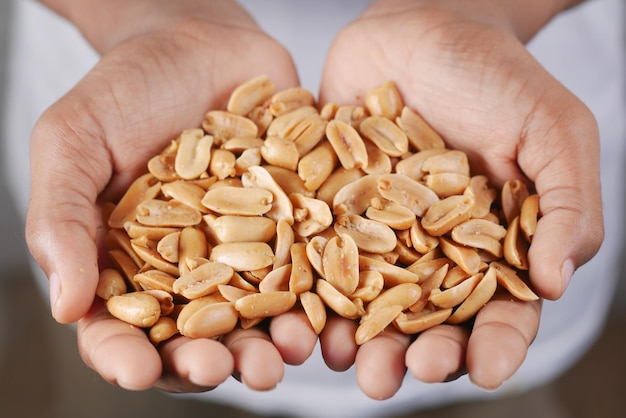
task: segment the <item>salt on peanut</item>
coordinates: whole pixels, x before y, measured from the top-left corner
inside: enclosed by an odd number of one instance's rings
[[[342,105],[327,103],[318,110],[314,95],[299,86],[277,92],[268,76],[258,76],[234,88],[225,109],[207,110],[202,125],[184,130],[147,163],[147,173],[134,181],[118,203],[105,211],[107,253],[113,267],[102,270],[98,292],[114,317],[145,328],[155,346],[179,334],[192,338],[218,338],[238,327],[246,329],[293,309],[303,309],[315,333],[323,332],[328,310],[359,322],[354,338],[361,345],[389,327],[413,335],[442,323],[458,324],[470,320],[500,288],[523,302],[538,299],[527,283],[528,251],[540,217],[538,196],[519,180],[508,181],[499,194],[484,175],[473,175],[466,153],[446,148],[443,139],[418,112],[405,106],[396,85],[389,81],[370,90],[362,104]]]

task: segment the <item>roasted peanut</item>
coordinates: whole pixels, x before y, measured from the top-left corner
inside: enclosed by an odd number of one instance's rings
[[[266,165],[261,166],[269,173],[283,191],[288,195],[292,193],[299,193],[308,197],[315,197],[315,192],[308,190],[305,186],[304,180],[299,177],[298,173],[281,167]]]
[[[316,281],[316,292],[317,294],[329,308],[342,317],[352,319],[356,318],[358,311],[357,307],[354,302],[324,279],[321,279]]]
[[[434,204],[440,201],[436,193],[424,185],[404,175],[392,174],[383,175],[378,178],[377,189],[381,196],[391,201],[408,208],[415,214],[421,217]]]
[[[438,133],[430,127],[418,113],[405,106],[404,106],[400,116],[396,120],[396,122],[401,129],[405,132],[410,143],[416,150],[421,151],[433,148],[445,148],[444,141]]]
[[[239,115],[247,115],[255,108],[270,99],[274,90],[274,83],[265,75],[260,75],[241,84],[233,90],[229,98],[226,108],[229,112]]]
[[[227,284],[230,280],[234,273],[233,267],[217,262],[207,262],[188,272],[178,278],[173,284],[173,291],[177,294],[181,295],[188,299],[195,299],[215,293],[219,285]]]
[[[150,327],[155,324],[161,314],[160,304],[156,298],[144,292],[133,292],[120,295],[111,296],[106,302],[107,310],[115,317],[132,325],[143,328]]]
[[[295,87],[275,93],[270,100],[269,108],[273,115],[277,116],[302,107],[315,105],[315,98],[309,90],[301,87]]]
[[[497,194],[496,190],[489,187],[487,177],[481,175],[471,177],[467,187],[463,194],[469,197],[473,200],[474,204],[472,211],[472,216],[475,218],[486,218],[490,213],[492,204],[496,198]]]
[[[520,218],[519,220],[520,228],[524,235],[524,236],[529,244],[531,242],[536,230],[539,211],[539,196],[536,194],[531,194],[524,200],[520,209]]]
[[[168,317],[160,317],[154,325],[150,328],[149,333],[149,339],[153,344],[157,345],[169,339],[178,334],[178,330],[175,322],[172,318]]]
[[[453,309],[449,308],[447,309],[437,309],[433,310],[429,309],[425,309],[419,312],[402,313],[397,316],[394,322],[394,324],[398,329],[407,334],[416,334],[440,324],[446,321],[451,316]]]
[[[410,209],[406,207],[379,197],[376,197],[371,200],[370,204],[371,206],[367,208],[366,213],[367,218],[380,222],[396,230],[403,230],[411,228],[412,225],[416,223],[416,218],[414,214]]]
[[[210,174],[221,180],[236,175],[236,155],[232,152],[226,149],[217,149],[212,152],[213,153],[208,169]]]
[[[357,215],[338,215],[335,220],[334,228],[338,235],[348,235],[352,238],[359,249],[366,252],[382,254],[392,251],[395,248],[397,240],[394,231],[386,224]]]
[[[309,291],[300,294],[300,302],[316,334],[320,334],[325,326],[327,317],[325,305],[319,295]]]
[[[293,292],[285,291],[276,291],[274,292],[268,292],[251,294],[238,299],[235,303],[235,307],[241,316],[248,319],[272,317],[279,315],[288,311],[295,305],[297,298]]]
[[[277,92],[268,76],[259,76],[236,87],[223,110],[209,110],[201,127],[184,130],[147,164],[147,173],[134,181],[117,205],[103,205],[102,218],[108,228],[104,241],[111,268],[102,271],[97,292],[114,316],[148,329],[149,338],[155,346],[179,334],[192,338],[220,338],[238,326],[244,330],[292,309],[303,309],[315,333],[320,334],[326,325],[327,309],[359,323],[353,338],[362,345],[392,325],[403,333],[415,334],[442,323],[458,324],[470,320],[493,296],[498,286],[522,302],[539,299],[526,282],[527,253],[540,216],[538,196],[529,192],[531,186],[516,180],[507,182],[500,192],[490,186],[487,176],[472,174],[466,153],[446,148],[441,136],[415,111],[405,106],[395,83],[387,82],[364,94],[364,104],[342,105],[327,103],[318,111],[314,96],[301,86]]]
[[[231,215],[252,216],[263,215],[271,210],[274,197],[271,192],[262,188],[254,187],[246,187],[225,186],[208,190],[202,200],[202,204],[214,212],[225,215]]]
[[[428,208],[421,221],[422,226],[431,236],[441,236],[451,231],[456,226],[470,219],[473,206],[473,201],[470,197],[462,195],[454,195],[433,203]]]
[[[193,300],[184,306],[180,312],[177,319],[177,328],[182,335],[192,338],[211,338],[220,336],[232,331],[235,327],[239,318],[233,302],[226,301],[220,302],[212,298],[202,298]]]
[[[384,117],[378,116],[371,116],[364,119],[359,126],[359,131],[361,135],[371,141],[383,152],[392,157],[400,157],[408,151],[408,139],[405,133],[395,124],[390,120]]]
[[[326,127],[326,136],[337,156],[342,166],[348,170],[357,168],[366,167],[368,163],[368,159],[367,150],[360,134],[350,125],[344,122],[333,120],[328,123]]]
[[[365,106],[371,115],[384,117],[388,119],[393,120],[401,114],[403,107],[403,102],[399,92],[395,84],[390,81],[386,81],[381,85],[370,90],[365,97],[364,102]]]
[[[407,309],[418,301],[422,294],[422,289],[419,284],[409,283],[402,283],[386,290],[368,304],[366,312],[366,316],[387,306],[397,305],[402,307],[401,312]]]
[[[217,110],[213,110],[205,113],[205,119],[202,124],[202,127],[207,134],[212,135],[217,141],[219,145],[229,139],[236,137],[255,137],[258,132],[258,128],[256,124],[246,117],[225,111]]]
[[[131,245],[135,253],[146,263],[155,268],[163,271],[174,276],[178,274],[178,268],[175,263],[170,263],[161,256],[156,249],[156,243],[141,238],[131,240]]]
[[[501,193],[502,210],[506,221],[509,225],[512,222],[514,218],[519,216],[523,202],[530,195],[527,187],[521,180],[512,180],[506,182],[503,187]]]
[[[117,296],[127,293],[127,287],[123,275],[113,268],[109,268],[101,271],[99,275],[99,281],[96,290],[96,295],[103,299],[107,300],[113,296]]]
[[[157,252],[167,261],[171,263],[178,263],[179,259],[179,240],[181,231],[177,231],[167,235],[158,241],[157,246]]]
[[[464,322],[476,314],[492,297],[495,292],[497,285],[496,274],[494,269],[488,269],[487,271],[471,293],[447,320],[448,323],[457,324]]]
[[[402,311],[403,307],[399,305],[387,305],[380,308],[363,318],[356,331],[355,338],[357,345],[361,345],[370,340],[383,331],[387,326],[391,324],[394,320]]]
[[[294,230],[300,237],[308,237],[320,233],[331,225],[333,221],[333,217],[329,206],[324,202],[318,199],[310,198],[298,193],[292,193],[289,197],[294,209]]]
[[[500,225],[484,219],[471,219],[453,228],[451,232],[451,236],[454,241],[465,246],[477,248],[485,250],[496,257],[501,258],[503,254],[501,241],[506,235],[506,228]]]
[[[366,175],[355,180],[345,185],[338,190],[333,199],[333,213],[336,215],[343,215],[354,214],[359,215],[367,210],[372,199],[380,196],[378,189],[378,181],[381,176],[373,175]]]
[[[178,149],[175,160],[175,172],[182,178],[188,180],[198,178],[201,174],[207,170],[211,156],[211,152],[213,143],[213,137],[209,135],[205,135],[202,129],[191,129],[183,131],[180,136]]]
[[[507,262],[513,266],[521,270],[526,270],[529,268],[528,259],[528,244],[525,240],[521,232],[519,223],[520,219],[517,215],[510,223],[504,240],[503,249],[504,257]]]
[[[470,277],[454,286],[442,291],[431,291],[428,300],[429,302],[438,307],[443,309],[456,307],[462,303],[469,296],[483,276],[483,273],[479,273]]]
[[[317,109],[313,106],[304,106],[282,114],[274,119],[267,128],[266,136],[277,136],[283,138],[287,138],[293,131],[300,122],[309,116],[318,114]]]
[[[367,166],[362,168],[365,173],[370,174],[387,174],[392,172],[392,160],[390,156],[384,152],[373,143],[370,141],[365,141],[365,147],[366,145],[368,163]]]
[[[176,280],[176,277],[163,271],[154,269],[137,273],[133,278],[133,282],[138,284],[145,290],[153,289],[154,290],[162,290],[170,293],[174,293],[173,287]]]
[[[478,253],[475,249],[456,244],[453,241],[443,237],[440,237],[440,248],[447,257],[458,265],[471,275],[475,274],[479,272],[482,261]]]
[[[325,142],[319,145],[306,155],[302,157],[297,166],[297,173],[304,183],[306,189],[310,191],[315,191],[323,184],[334,170],[338,160],[336,155],[328,142]]]
[[[285,168],[290,170],[295,171],[298,166],[299,158],[299,152],[294,142],[288,139],[275,136],[271,136],[266,139],[260,149],[261,155],[265,161],[272,165]]]
[[[306,243],[294,243],[291,248],[291,253],[292,267],[289,282],[289,290],[297,295],[312,290],[314,280],[313,273],[313,269],[308,259],[306,252]]]
[[[286,220],[281,220],[277,222],[276,231],[276,238],[274,248],[275,256],[273,266],[274,269],[290,263],[290,253],[292,244],[295,242],[295,234],[291,225]]]
[[[422,168],[423,163],[432,156],[444,153],[448,150],[441,148],[432,148],[408,155],[401,159],[395,166],[395,172],[406,176],[418,181],[422,179],[426,173]]]
[[[269,191],[272,195],[270,210],[264,213],[264,215],[276,221],[284,220],[291,224],[294,222],[293,215],[293,207],[288,197],[272,177],[270,173],[261,166],[248,167],[248,171],[242,175],[242,181],[245,188],[253,189],[257,188]]]
[[[231,242],[269,242],[276,234],[276,224],[272,219],[260,216],[251,216],[226,215],[217,217],[210,222],[210,227],[221,243]]]
[[[223,243],[213,247],[210,253],[210,260],[230,266],[237,271],[248,271],[257,270],[272,265],[274,261],[274,255],[272,249],[267,243],[261,242],[235,242],[233,243]]]
[[[386,286],[389,287],[404,283],[418,283],[420,280],[420,276],[406,269],[371,257],[359,256],[359,269],[368,271],[370,270],[379,272],[383,276]]]
[[[126,222],[135,220],[138,205],[145,200],[151,200],[157,195],[160,190],[161,185],[152,174],[145,174],[134,181],[116,206],[113,210],[108,219],[108,226],[111,228],[122,228]]]
[[[325,278],[332,286],[345,295],[351,295],[356,289],[359,282],[359,257],[358,248],[356,243],[350,235],[342,234],[331,238],[326,244],[322,256],[322,266]]]
[[[202,217],[201,213],[197,210],[177,201],[164,201],[156,199],[151,199],[142,202],[137,206],[136,213],[136,217],[137,221],[145,225],[152,226],[173,226],[182,227],[200,224]]]
[[[165,197],[173,199],[182,203],[201,212],[206,212],[206,207],[201,202],[205,194],[205,189],[191,182],[187,181],[178,180],[166,183],[161,186],[161,191]]]
[[[277,291],[290,291],[290,280],[292,272],[292,264],[290,263],[273,269],[266,275],[260,281],[258,285],[258,291],[262,293]]]
[[[491,262],[490,266],[495,272],[498,283],[506,289],[515,297],[523,301],[532,301],[538,299],[538,297],[518,275],[513,268],[506,266],[503,262]]]

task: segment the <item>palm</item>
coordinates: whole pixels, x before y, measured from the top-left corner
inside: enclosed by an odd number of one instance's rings
[[[33,134],[33,185],[27,232],[32,253],[45,270],[64,278],[60,301],[52,309],[60,322],[78,321],[79,345],[83,359],[106,379],[129,389],[143,389],[157,384],[166,390],[190,392],[214,387],[232,373],[236,363],[250,352],[233,336],[227,344],[209,340],[188,341],[181,338],[165,345],[157,352],[142,331],[125,326],[107,315],[101,303],[91,305],[98,278],[97,257],[101,231],[99,208],[101,202],[117,199],[145,167],[148,159],[159,152],[184,129],[198,126],[207,110],[223,107],[230,92],[238,84],[261,73],[270,75],[279,89],[297,85],[298,79],[290,58],[284,49],[259,31],[188,22],[192,26],[178,26],[132,39],[108,52],[90,73],[42,117]],[[247,336],[256,335],[248,345],[275,367],[276,375],[267,374],[256,380],[255,368],[240,371],[247,374],[249,386],[266,389],[281,379],[282,360],[263,333],[250,329]],[[105,352],[126,353],[111,360]]]
[[[597,158],[592,169],[585,160],[598,154],[597,133],[591,116],[581,103],[546,73],[511,33],[463,15],[444,12],[444,8],[421,9],[417,1],[397,13],[366,14],[341,33],[329,53],[320,94],[322,102],[352,103],[361,101],[368,89],[390,79],[396,83],[407,105],[418,111],[445,139],[449,147],[463,150],[469,155],[473,169],[487,174],[498,187],[508,179],[519,178],[533,180],[541,199],[542,219],[530,253],[532,283],[543,297],[558,298],[564,290],[562,264],[570,256],[576,265],[584,263],[598,249],[592,228],[585,231],[590,241],[576,240],[569,249],[554,241],[555,237],[572,234],[570,225],[587,224],[599,228]],[[408,340],[389,338],[361,347],[355,358],[343,358],[337,368],[347,367],[345,363],[356,359],[357,378],[365,392],[373,396],[390,396],[399,387],[405,365],[417,379],[439,382],[466,370],[477,384],[486,387],[497,387],[518,368],[539,326],[540,303],[524,304],[500,300],[489,304],[478,317],[471,335],[456,327],[438,327],[422,334],[407,350]],[[376,378],[376,363],[395,373],[396,377],[384,382]],[[334,341],[322,339],[322,344],[332,348]],[[583,174],[580,167],[591,169]]]
[[[183,129],[199,126],[205,111],[224,107],[229,93],[238,84],[261,73],[269,74],[275,82],[283,87],[297,85],[297,77],[289,57],[281,47],[261,33],[221,27],[202,27],[203,33],[159,33],[135,40],[120,46],[105,57],[93,73],[91,81],[101,98],[89,112],[104,129],[105,146],[109,150],[114,182],[127,186],[130,179],[136,176],[137,170],[143,170],[147,159],[158,152]],[[94,181],[101,184],[107,173],[98,172]]]

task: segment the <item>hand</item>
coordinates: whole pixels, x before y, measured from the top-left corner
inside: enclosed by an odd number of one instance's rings
[[[204,390],[216,386],[236,369],[246,384],[257,389],[271,388],[282,378],[283,360],[265,334],[253,329],[230,336],[223,342],[178,338],[157,351],[142,332],[110,317],[94,297],[98,278],[98,256],[102,249],[103,227],[100,220],[100,203],[118,199],[131,182],[143,171],[149,158],[159,152],[184,129],[199,126],[205,111],[224,107],[228,96],[235,86],[261,73],[269,74],[279,90],[299,84],[290,55],[261,31],[247,14],[233,1],[200,2],[188,0],[179,2],[124,2],[99,13],[87,13],[93,25],[74,15],[86,36],[103,55],[91,72],[42,116],[32,134],[32,185],[26,232],[30,251],[49,277],[52,312],[57,321],[65,323],[78,321],[78,343],[84,360],[107,380],[129,389],[143,389],[156,385],[166,390],[179,391]],[[254,355],[264,359],[264,365],[275,372],[267,373],[257,368]],[[108,12],[114,13],[114,25],[99,32],[100,24],[106,26]],[[75,10],[92,3],[79,1]],[[246,344],[240,344],[241,338],[247,338]]]
[[[466,151],[476,172],[486,173],[497,187],[510,178],[533,181],[540,198],[541,219],[529,253],[531,282],[536,292],[543,298],[556,299],[563,294],[575,269],[590,259],[600,247],[603,232],[599,175],[599,139],[594,118],[583,104],[547,73],[528,53],[523,44],[549,17],[530,19],[525,26],[497,1],[384,1],[375,1],[363,15],[340,34],[329,52],[320,93],[320,102],[359,103],[369,89],[391,79],[396,83],[407,105],[417,111],[444,137],[449,147]],[[498,298],[487,305],[478,315],[471,331],[459,327],[444,325],[423,333],[412,344],[407,337],[392,334],[379,337],[358,348],[353,347],[342,353],[338,342],[349,340],[345,332],[334,332],[334,322],[324,330],[333,337],[322,336],[323,351],[330,367],[344,369],[356,360],[357,379],[365,393],[374,398],[388,398],[398,389],[407,368],[416,378],[428,382],[443,381],[466,371],[476,385],[489,389],[496,388],[512,375],[522,362],[539,326],[541,302],[523,303]]]

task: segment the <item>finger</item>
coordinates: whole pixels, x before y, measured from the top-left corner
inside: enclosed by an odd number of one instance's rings
[[[55,111],[49,111],[38,123],[33,133],[31,150],[31,197],[27,216],[26,237],[31,253],[50,279],[50,296],[52,313],[57,321],[65,323],[75,321],[87,312],[92,303],[98,276],[96,241],[100,222],[99,214],[94,205],[99,189],[104,187],[104,183],[97,183],[97,178],[109,179],[111,172],[107,169],[108,155],[101,153],[97,141],[86,132],[80,132],[84,137],[78,138],[79,133],[68,125],[58,123],[60,117],[56,112],[75,111],[66,107],[66,102],[60,102]],[[87,148],[79,145],[91,140],[93,146]],[[89,120],[80,122],[89,125]]]
[[[234,372],[234,360],[232,355],[226,347],[219,341],[204,338],[192,339],[185,337],[178,337],[164,343],[159,350],[163,363],[163,374],[155,386],[168,392],[181,393],[191,393],[204,392],[214,388],[226,380]]]
[[[223,337],[222,342],[230,351],[234,358],[235,363],[234,367],[235,371],[235,376],[239,379],[248,387],[254,390],[260,391],[264,391],[272,389],[283,379],[284,373],[284,364],[281,356],[278,350],[273,344],[269,337],[262,329],[238,329]]]
[[[524,360],[528,350],[538,331],[542,304],[540,300],[532,302],[523,302],[515,300],[506,295],[498,295],[483,308],[477,314],[468,345],[466,361],[470,379],[478,386],[487,389],[495,389],[514,374]]]
[[[604,236],[601,191],[599,169],[599,135],[593,116],[579,101],[565,92],[552,100],[562,105],[552,107],[549,100],[527,124],[526,135],[519,155],[520,165],[534,182],[540,198],[541,217],[529,251],[530,277],[533,285],[540,296],[550,299],[557,299],[563,294],[576,268],[588,261],[599,249]],[[547,131],[544,126],[550,127]]]
[[[162,371],[161,360],[157,351],[147,337],[143,330],[114,318],[107,312],[102,302],[98,299],[88,314],[83,317],[77,324],[77,332],[79,352],[84,362],[108,382],[129,390],[144,390],[153,386],[160,376]]]
[[[336,315],[330,315],[327,320],[326,324],[320,335],[321,352],[325,362],[330,369],[336,371],[344,371],[350,368],[354,363],[358,348],[354,337],[358,325],[356,321],[343,318]]]
[[[317,340],[317,335],[313,329],[305,313],[300,310],[295,310],[272,318],[270,326],[270,333],[273,343],[279,351],[285,363],[293,365],[297,365],[301,364],[310,357],[315,347]]]
[[[361,345],[358,350],[355,361],[357,382],[362,391],[372,399],[383,400],[391,397],[399,390],[406,371],[405,358],[409,337],[390,327],[388,329],[377,336]]]
[[[469,337],[469,333],[464,327],[447,325],[439,325],[421,333],[409,347],[406,354],[406,365],[412,376],[421,381],[428,383],[442,382],[453,379],[463,373],[465,365],[465,355]]]

